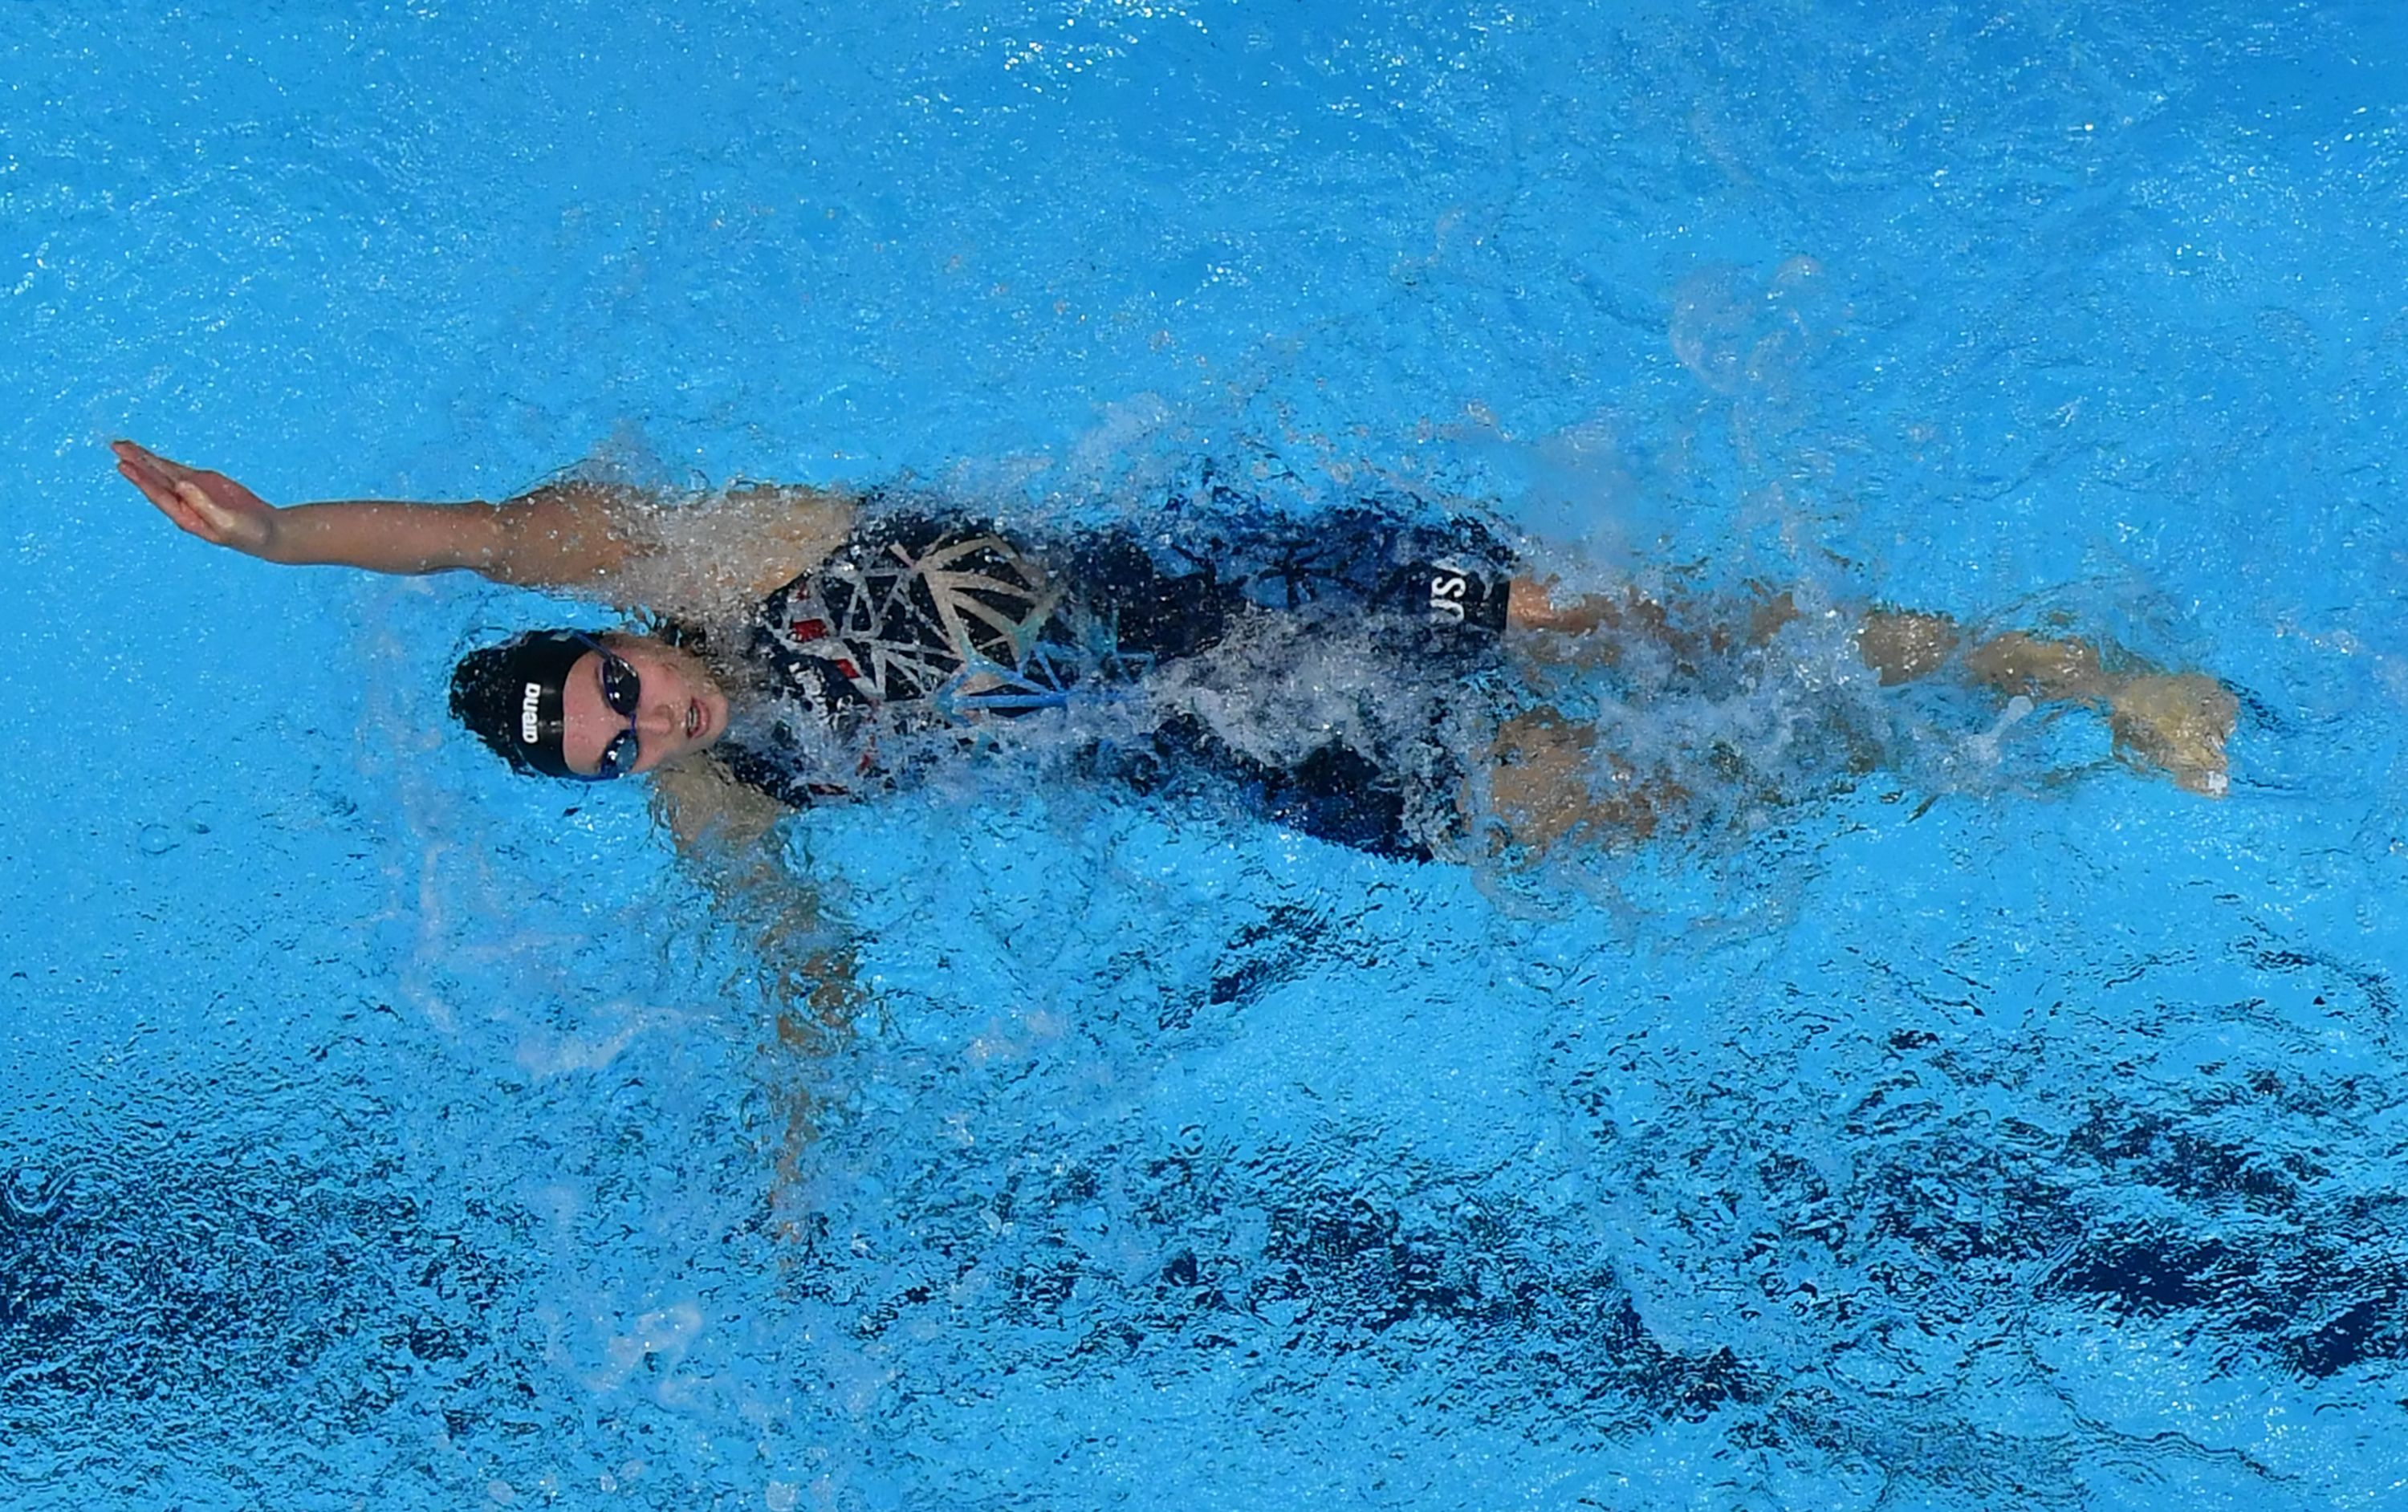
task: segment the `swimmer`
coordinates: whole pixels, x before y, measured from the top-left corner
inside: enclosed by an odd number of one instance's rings
[[[1799,613],[1784,593],[1718,606],[1659,602],[1634,592],[1555,597],[1486,523],[1399,498],[1366,503],[1283,528],[1209,479],[1137,534],[1100,530],[1026,539],[884,496],[798,487],[737,489],[708,510],[666,509],[632,488],[557,481],[494,505],[352,501],[273,506],[233,479],[118,441],[118,471],[187,534],[266,561],[409,575],[465,569],[506,584],[569,592],[653,617],[643,632],[536,631],[467,653],[452,676],[452,709],[467,728],[517,771],[575,782],[646,775],[663,790],[665,820],[681,842],[710,827],[764,829],[788,808],[889,792],[940,769],[954,755],[1019,745],[1149,792],[1225,791],[1275,822],[1375,853],[1417,859],[1642,838],[1679,822],[1689,795],[1676,776],[1641,770],[1582,723],[1514,691],[1516,659],[1641,659],[1684,667],[1764,645]],[[2013,633],[1975,638],[1942,616],[1871,608],[1855,615],[1855,653],[1883,687],[1944,677],[1998,697],[2087,706],[2105,713],[2117,757],[2201,795],[2222,796],[2236,700],[2212,678],[2154,669],[2088,642]]]

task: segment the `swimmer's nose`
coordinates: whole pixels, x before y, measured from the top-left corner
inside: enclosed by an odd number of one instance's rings
[[[681,736],[684,731],[682,706],[666,700],[647,700],[639,714],[638,726],[640,735],[648,739]]]

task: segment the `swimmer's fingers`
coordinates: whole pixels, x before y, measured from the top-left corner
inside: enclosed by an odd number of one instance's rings
[[[111,449],[118,459],[118,471],[151,503],[182,529],[207,538],[212,534],[209,517],[197,511],[193,502],[186,498],[181,484],[197,478],[196,470],[170,461],[128,441],[114,442]]]
[[[112,443],[111,449],[118,459],[117,470],[155,506],[173,514],[177,507],[172,480],[164,470],[164,461],[133,443],[122,440]]]
[[[209,534],[208,524],[180,495],[174,481],[136,463],[121,460],[117,470],[139,490],[150,502],[181,529],[206,538]]]
[[[192,468],[162,457],[128,441],[113,443],[119,472],[180,529],[212,543],[253,554],[264,552],[273,533],[274,509],[243,486],[222,474]]]

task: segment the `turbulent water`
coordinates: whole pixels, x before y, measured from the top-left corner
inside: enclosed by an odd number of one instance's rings
[[[1074,1],[770,13],[753,6],[91,10],[30,3],[0,54],[10,624],[0,739],[0,1501],[13,1506],[1142,1506],[2336,1507],[2396,1498],[2408,1327],[2398,991],[2408,867],[2401,533],[2401,24],[2381,7],[2096,5],[2074,12],[1784,0],[1441,9]],[[990,760],[883,802],[816,808],[701,868],[679,861],[644,793],[516,780],[446,720],[444,679],[463,645],[603,612],[454,578],[373,580],[247,563],[177,537],[108,471],[119,433],[292,499],[506,496],[565,470],[697,493],[747,478],[905,490],[1042,532],[1144,519],[1206,462],[1309,519],[1385,491],[1496,511],[1567,590],[1637,590],[1733,623],[1786,592],[1799,619],[1688,666],[1644,655],[1515,672],[1684,816],[1645,841],[1412,865],[1318,843],[1244,814]],[[2214,803],[2117,763],[2099,710],[1870,678],[1849,627],[1871,605],[1944,613],[1974,634],[2085,635],[2234,690],[2231,791]],[[1420,728],[1431,682],[1366,684],[1338,642],[1235,663],[1217,716],[1271,752],[1326,722]]]

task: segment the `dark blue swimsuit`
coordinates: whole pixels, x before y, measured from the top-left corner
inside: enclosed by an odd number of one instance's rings
[[[1082,706],[1142,705],[1137,724],[1107,718],[1077,725],[1078,766],[1152,793],[1228,792],[1260,815],[1324,839],[1386,855],[1426,858],[1453,819],[1462,763],[1428,721],[1496,663],[1513,557],[1490,526],[1412,506],[1361,505],[1266,526],[1239,509],[1171,507],[1142,535],[1129,529],[1012,538],[988,525],[884,510],[874,497],[848,545],[760,605],[745,649],[763,712],[733,730],[720,755],[738,779],[798,806],[907,786],[945,756],[986,744],[980,732],[1029,732],[1051,717],[1071,729]],[[1275,670],[1261,658],[1334,644],[1351,676],[1372,668],[1372,684],[1422,690],[1398,719],[1425,722],[1384,739],[1285,731],[1277,761],[1248,753],[1212,717]],[[1236,699],[1172,697],[1196,685],[1240,689]]]

